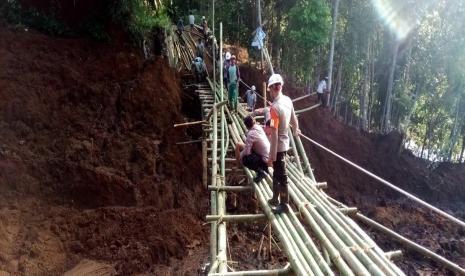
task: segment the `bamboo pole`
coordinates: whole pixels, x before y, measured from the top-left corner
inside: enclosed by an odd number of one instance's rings
[[[219,238],[218,243],[218,251],[219,267],[218,272],[223,273],[227,272],[227,244],[226,221],[218,222],[218,234]],[[225,171],[224,148],[224,130],[225,126],[224,113],[224,104],[223,104],[220,111],[221,117],[221,154],[220,158],[221,164],[221,175],[222,177],[221,182],[221,186],[225,186]],[[219,204],[218,213],[219,216],[225,216],[225,199],[226,195],[225,191],[220,191],[218,194],[218,206]],[[222,22],[220,22],[220,50],[222,47]],[[223,102],[223,94],[221,90],[220,102]],[[216,87],[212,87],[213,91],[216,91]],[[222,65],[222,59],[220,59],[220,65]]]
[[[292,132],[289,128],[288,133],[288,134],[291,146],[291,149],[293,153],[293,157],[295,158],[295,163],[299,170],[299,171],[303,173],[303,171],[300,158],[296,148],[296,145],[294,139],[294,135],[293,137]]]
[[[322,104],[321,103],[317,103],[319,104],[316,104],[312,106],[299,110],[295,111],[296,115],[304,112],[309,111],[318,107]]]
[[[305,171],[306,171],[308,176],[315,182],[316,182],[311,166],[304,148],[299,135],[296,138],[295,136],[295,140],[297,147],[297,148],[302,158],[304,165]]]
[[[367,217],[359,213],[358,213],[353,217],[360,221],[367,225],[368,225],[398,241],[404,246],[414,251],[418,252],[442,265],[452,271],[461,275],[465,275],[465,269],[441,256],[429,250],[406,238],[400,235],[386,227]]]
[[[239,271],[223,273],[217,273],[209,274],[209,276],[252,276],[269,275],[274,276],[278,275],[279,276],[283,275],[287,275],[291,272],[291,268],[290,263],[286,264],[284,268],[268,270],[261,270],[243,271]]]
[[[208,190],[213,191],[211,190],[222,191],[238,192],[245,191],[252,191],[253,189],[253,187],[251,186],[226,186],[220,187],[208,186]]]
[[[238,215],[226,215],[222,216],[218,215],[206,215],[206,221],[209,222],[217,221],[218,222],[224,221],[225,222],[246,222],[255,221],[266,220],[268,219],[266,215],[264,214],[240,214]]]
[[[216,173],[217,175],[217,144],[216,140],[217,134],[217,114],[216,109],[213,109],[213,129],[212,134],[214,142],[213,141],[212,148],[213,148],[212,152],[211,179],[211,186],[217,186],[216,182],[217,178]],[[211,262],[217,261],[217,222],[211,223],[210,247],[210,258]],[[211,195],[211,201],[210,199],[211,207],[211,214],[217,214],[217,192],[212,190]]]
[[[334,208],[332,209],[319,198],[317,194],[318,191],[309,185],[305,186],[303,182],[310,179],[302,178],[299,184],[299,179],[295,179],[295,172],[297,172],[297,168],[289,166],[291,173],[291,177],[298,185],[302,185],[303,189],[301,191],[309,201],[315,204],[317,212],[322,215],[326,221],[346,245],[353,249],[355,255],[369,270],[372,275],[382,275],[386,273],[389,275],[395,275],[395,274],[384,261],[380,259],[372,252],[370,247],[361,239],[356,235],[351,230],[340,218],[337,214],[338,210]]]

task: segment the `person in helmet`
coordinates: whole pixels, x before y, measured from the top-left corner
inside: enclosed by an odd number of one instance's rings
[[[246,91],[245,95],[244,96],[246,99],[247,105],[247,109],[252,112],[254,112],[257,98],[256,92],[256,88],[253,84],[250,89]]]
[[[199,83],[205,80],[206,74],[206,67],[201,57],[196,57],[193,62],[192,67],[196,77],[196,81]]]
[[[268,84],[269,92],[270,96],[273,101],[270,110],[270,127],[271,133],[269,165],[273,165],[273,196],[268,202],[274,212],[279,213],[288,210],[289,197],[288,188],[288,179],[286,171],[286,162],[285,158],[286,154],[289,149],[289,127],[292,126],[293,135],[298,136],[300,133],[298,122],[294,109],[292,100],[287,96],[282,93],[282,88],[284,83],[280,74],[274,74],[269,77]]]
[[[207,21],[205,17],[206,16],[202,16],[201,26],[202,28],[202,32],[204,35],[205,36],[207,35],[208,29]]]
[[[237,64],[236,63],[236,56],[232,55],[230,60],[230,64],[227,69],[227,73],[228,95],[228,99],[230,108],[233,112],[237,112],[238,90],[240,75],[239,68]]]
[[[196,53],[197,57],[202,57],[200,58],[204,59],[205,45],[202,39],[200,38],[199,38],[196,45]]]
[[[227,91],[228,89],[227,76],[228,70],[230,63],[231,54],[228,50],[228,52],[226,52],[224,56],[223,71],[223,83],[226,88]]]

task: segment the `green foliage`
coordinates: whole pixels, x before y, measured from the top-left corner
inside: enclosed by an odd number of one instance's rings
[[[283,51],[283,69],[288,72],[293,76],[294,81],[303,83],[309,79],[309,72],[311,69],[309,65],[313,63],[315,49],[328,43],[331,22],[330,10],[325,0],[300,0],[289,10],[288,21],[282,36],[282,40],[286,41]]]
[[[288,33],[287,38],[289,38],[291,43],[296,43],[296,47],[300,48],[305,51],[305,49],[311,49],[317,46],[327,43],[328,41],[331,19],[329,8],[324,0],[299,0],[295,6],[290,10],[289,14]]]
[[[112,20],[126,29],[134,41],[140,42],[155,28],[166,28],[170,25],[170,21],[165,9],[152,10],[146,3],[146,1],[140,0],[120,0],[110,6],[109,10]]]
[[[5,1],[0,7],[0,16],[7,22],[11,24],[18,24],[27,26],[35,29],[50,35],[59,36],[64,36],[69,35],[73,32],[63,23],[57,20],[53,14],[46,15],[33,8],[26,9],[22,9],[19,1]]]

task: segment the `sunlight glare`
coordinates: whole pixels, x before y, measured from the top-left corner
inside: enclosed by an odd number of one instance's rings
[[[413,28],[415,27],[416,17],[413,13],[409,19],[408,16],[404,16],[406,12],[404,8],[400,5],[395,6],[395,1],[391,0],[372,0],[377,12],[380,17],[396,36],[400,40],[404,39]]]

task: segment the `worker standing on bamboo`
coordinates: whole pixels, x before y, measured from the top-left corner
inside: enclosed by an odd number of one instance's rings
[[[228,70],[230,63],[231,54],[230,52],[226,52],[224,56],[223,73],[223,83],[226,88],[227,91],[228,89],[228,81],[227,83],[228,75]]]
[[[317,88],[317,93],[318,99],[317,97],[317,102],[320,102],[322,107],[326,106],[325,105],[325,97],[324,93],[327,92],[327,85],[326,81],[328,80],[328,77],[325,77],[320,80],[320,81]]]
[[[236,59],[235,55],[232,55],[230,60],[230,64],[227,69],[227,73],[228,95],[228,99],[230,108],[233,112],[237,112],[238,83],[240,78],[240,75],[239,68],[236,63]]]
[[[180,36],[181,36],[184,29],[184,25],[183,20],[182,18],[179,18],[177,25],[177,31]]]
[[[269,164],[273,166],[273,196],[268,202],[274,213],[286,212],[288,209],[289,198],[288,187],[288,179],[286,171],[286,162],[285,157],[289,147],[289,139],[288,135],[290,126],[292,126],[293,133],[297,136],[300,132],[292,101],[288,96],[283,95],[282,88],[284,83],[280,74],[273,74],[268,81],[268,86],[270,95],[273,101],[270,111],[270,117],[271,140]]]
[[[191,13],[188,17],[189,23],[192,31],[193,27],[194,29],[195,20],[195,16]]]
[[[253,84],[252,87],[248,90],[246,92],[244,96],[245,96],[247,104],[247,107],[249,111],[254,112],[257,98],[256,92],[256,88]]]
[[[204,58],[205,46],[202,39],[200,38],[199,37],[196,47],[196,53],[197,57],[201,57],[203,61]]]
[[[192,68],[195,73],[196,81],[199,83],[204,81],[206,76],[206,66],[201,57],[196,57],[193,62],[192,64]]]
[[[205,37],[207,36],[208,28],[207,20],[206,20],[205,16],[202,16],[201,27],[202,27],[202,31]]]

